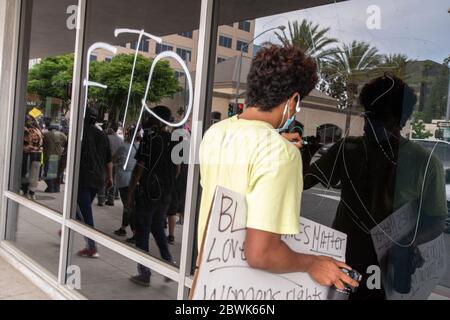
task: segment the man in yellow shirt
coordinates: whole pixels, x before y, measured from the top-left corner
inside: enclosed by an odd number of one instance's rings
[[[314,60],[305,56],[301,50],[292,46],[283,47],[274,45],[260,50],[253,61],[248,77],[247,102],[249,108],[243,113],[212,126],[205,135],[200,148],[200,158],[201,184],[203,189],[200,210],[198,239],[202,240],[216,187],[221,186],[245,195],[247,200],[247,231],[245,245],[245,253],[248,264],[252,267],[275,273],[307,272],[318,284],[328,286],[335,285],[343,290],[345,283],[355,286],[359,285],[341,270],[341,268],[352,269],[346,264],[327,257],[302,254],[292,251],[281,239],[282,234],[298,234],[301,193],[303,188],[302,177],[302,163],[298,148],[301,147],[301,137],[287,134],[283,138],[279,133],[287,129],[300,109],[300,102],[314,87],[317,81],[316,66]]]

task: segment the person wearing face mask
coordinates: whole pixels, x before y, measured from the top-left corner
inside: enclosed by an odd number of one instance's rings
[[[200,147],[200,169],[202,192],[198,230],[199,248],[204,233],[212,201],[217,186],[221,186],[246,196],[247,204],[247,230],[245,244],[245,253],[248,264],[252,267],[274,273],[306,272],[320,285],[330,286],[334,285],[342,289],[345,283],[355,286],[359,285],[340,269],[351,269],[348,265],[328,257],[308,255],[294,252],[281,239],[282,235],[291,234],[298,234],[302,179],[298,174],[302,172],[302,164],[299,149],[301,145],[298,133],[289,140],[279,134],[290,126],[301,106],[301,101],[314,87],[318,79],[315,62],[297,47],[273,45],[259,50],[252,63],[247,82],[247,109],[241,114],[215,124],[206,132]]]
[[[365,273],[369,266],[379,266],[385,279],[385,270],[392,270],[392,285],[395,291],[405,294],[411,292],[411,275],[425,262],[417,249],[417,245],[433,240],[442,233],[447,212],[444,171],[442,164],[437,157],[417,144],[402,137],[400,133],[412,113],[417,100],[415,93],[407,84],[388,72],[384,76],[373,79],[363,87],[359,96],[360,103],[364,109],[365,124],[363,135],[358,137],[345,137],[333,145],[327,153],[305,170],[304,179],[304,189],[308,189],[319,183],[328,188],[339,183],[342,187],[340,200],[333,225],[334,228],[347,234],[346,261],[363,274],[362,283],[367,283],[367,277],[371,275]],[[371,229],[389,216],[409,203],[418,205],[412,212],[417,215],[413,222],[418,228],[397,242],[382,261],[378,261],[370,233]],[[370,289],[365,285],[360,287],[356,293],[350,295],[350,299],[386,299],[384,288]]]

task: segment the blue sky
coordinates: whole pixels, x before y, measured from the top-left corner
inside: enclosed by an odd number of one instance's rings
[[[345,2],[337,3],[332,2],[328,5],[261,18],[256,20],[256,26],[255,35],[272,27],[280,25],[287,25],[288,21],[307,19],[319,24],[323,27],[330,27],[329,36],[347,43],[353,40],[365,41],[377,47],[381,53],[404,53],[411,59],[423,60],[428,59],[441,63],[444,59],[450,55],[450,15],[447,11],[450,7],[450,0],[350,0]],[[370,15],[366,12],[370,4],[380,7],[381,29],[377,30],[369,30],[365,24]],[[267,41],[276,42],[276,37],[272,31],[256,40],[257,44]]]

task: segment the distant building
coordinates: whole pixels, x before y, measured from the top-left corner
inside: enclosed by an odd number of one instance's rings
[[[255,20],[246,20],[246,21],[219,26],[217,38],[216,63],[222,62],[239,54],[242,47],[244,57],[253,57],[254,44],[249,42],[254,38],[255,24]],[[154,41],[147,39],[141,42],[138,52],[147,57],[153,58],[163,51],[174,51],[183,59],[191,72],[195,71],[197,62],[198,30],[187,31],[162,37],[162,43],[158,44]],[[134,54],[137,46],[137,41],[129,43],[122,46],[117,46],[118,54]],[[106,61],[112,58],[111,54],[103,50],[97,50],[94,56],[91,56],[91,60]],[[183,71],[178,63],[171,61],[171,65],[175,70],[178,77],[183,77]]]

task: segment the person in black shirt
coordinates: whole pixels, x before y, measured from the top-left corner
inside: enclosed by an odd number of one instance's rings
[[[171,159],[171,154],[173,146],[170,133],[165,130],[163,124],[155,118],[151,116],[143,123],[144,135],[135,157],[137,163],[133,172],[129,188],[128,201],[128,208],[135,208],[136,229],[135,236],[135,241],[136,247],[147,252],[149,251],[149,234],[152,233],[163,259],[172,263],[172,257],[169,250],[167,239],[164,229],[166,217],[170,204],[172,191],[175,184],[176,168]],[[150,269],[139,264],[138,267],[138,275],[129,279],[140,285],[149,286],[151,273]],[[170,109],[163,106],[157,106],[151,110],[166,121],[170,121],[171,115]]]
[[[442,233],[447,210],[443,167],[437,157],[433,156],[419,145],[402,137],[400,132],[411,115],[417,98],[413,90],[400,79],[392,75],[386,74],[365,85],[360,94],[360,102],[365,110],[365,122],[364,135],[360,137],[345,137],[333,145],[328,152],[313,164],[305,163],[304,190],[308,189],[321,182],[327,188],[340,182],[342,186],[341,196],[333,226],[334,228],[347,234],[346,262],[364,275],[357,292],[351,295],[349,299],[385,299],[384,289],[370,289],[365,285],[368,275],[367,268],[372,265],[379,265],[382,271],[386,265],[378,261],[371,237],[370,230],[404,205],[421,201],[421,211],[413,214],[422,214],[413,222],[418,224],[418,232],[414,236],[414,231],[394,245],[386,258],[391,264],[401,258],[403,262],[396,266],[412,267],[407,270],[393,270],[396,274],[406,280],[395,288],[396,292],[407,293],[411,282],[411,276],[420,265],[421,258],[416,245],[433,240]]]
[[[80,168],[78,190],[77,205],[78,203],[77,219],[83,221],[89,226],[94,227],[94,223],[92,211],[92,203],[99,190],[106,183],[107,188],[111,187],[113,182],[112,177],[112,167],[111,152],[108,138],[105,133],[95,126],[98,114],[94,108],[87,108],[84,125],[81,152]],[[97,248],[95,242],[90,239],[86,239],[87,244],[85,248],[77,253],[80,256],[94,258],[98,258]]]

